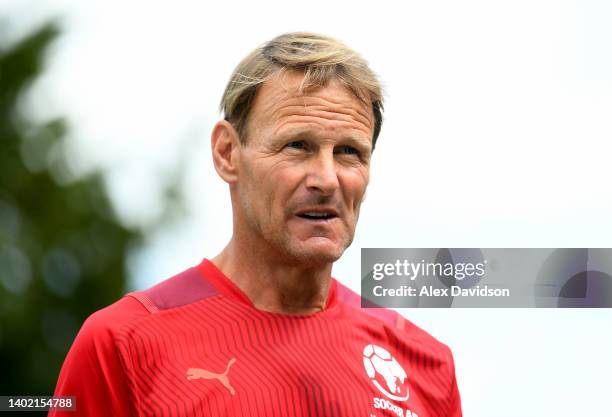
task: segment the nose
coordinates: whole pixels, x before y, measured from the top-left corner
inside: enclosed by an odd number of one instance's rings
[[[332,195],[339,187],[339,182],[336,162],[334,158],[333,150],[327,151],[321,148],[317,153],[313,155],[309,164],[306,179],[306,185],[309,190],[318,192],[323,195]]]

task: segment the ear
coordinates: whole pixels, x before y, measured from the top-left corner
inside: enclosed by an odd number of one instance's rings
[[[215,124],[211,136],[211,144],[213,160],[216,171],[223,180],[229,184],[235,183],[237,179],[238,148],[241,146],[238,133],[231,124],[225,120],[221,120]]]

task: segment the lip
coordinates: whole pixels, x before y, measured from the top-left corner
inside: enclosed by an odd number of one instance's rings
[[[318,206],[320,207],[315,207],[303,209],[300,210],[295,213],[295,217],[310,224],[316,224],[321,225],[328,224],[340,219],[338,212],[335,208],[331,207],[326,207]],[[331,217],[322,218],[308,217],[302,216],[307,213],[322,213],[329,214]]]
[[[332,215],[334,219],[335,218],[339,217],[338,212],[335,208],[331,207],[324,207],[318,206],[320,207],[314,207],[310,208],[302,209],[296,212],[295,215],[298,216],[303,215],[307,213],[324,213]],[[332,219],[327,219],[330,220]]]

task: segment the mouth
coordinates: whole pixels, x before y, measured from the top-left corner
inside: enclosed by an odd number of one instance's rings
[[[309,210],[303,210],[297,213],[296,216],[309,221],[314,222],[327,222],[332,220],[338,218],[337,212],[333,209],[311,209]]]

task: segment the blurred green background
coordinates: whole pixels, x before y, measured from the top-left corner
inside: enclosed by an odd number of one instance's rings
[[[113,208],[102,172],[96,171],[80,176],[71,172],[65,137],[69,130],[69,119],[59,118],[40,123],[30,118],[22,99],[32,85],[44,72],[49,49],[60,32],[57,23],[49,22],[16,41],[8,42],[0,38],[0,395],[51,395],[64,358],[81,324],[92,312],[113,302],[127,291],[126,262],[129,251],[139,247],[148,232],[178,206],[173,183],[169,183],[160,220],[146,230],[123,226]]]

